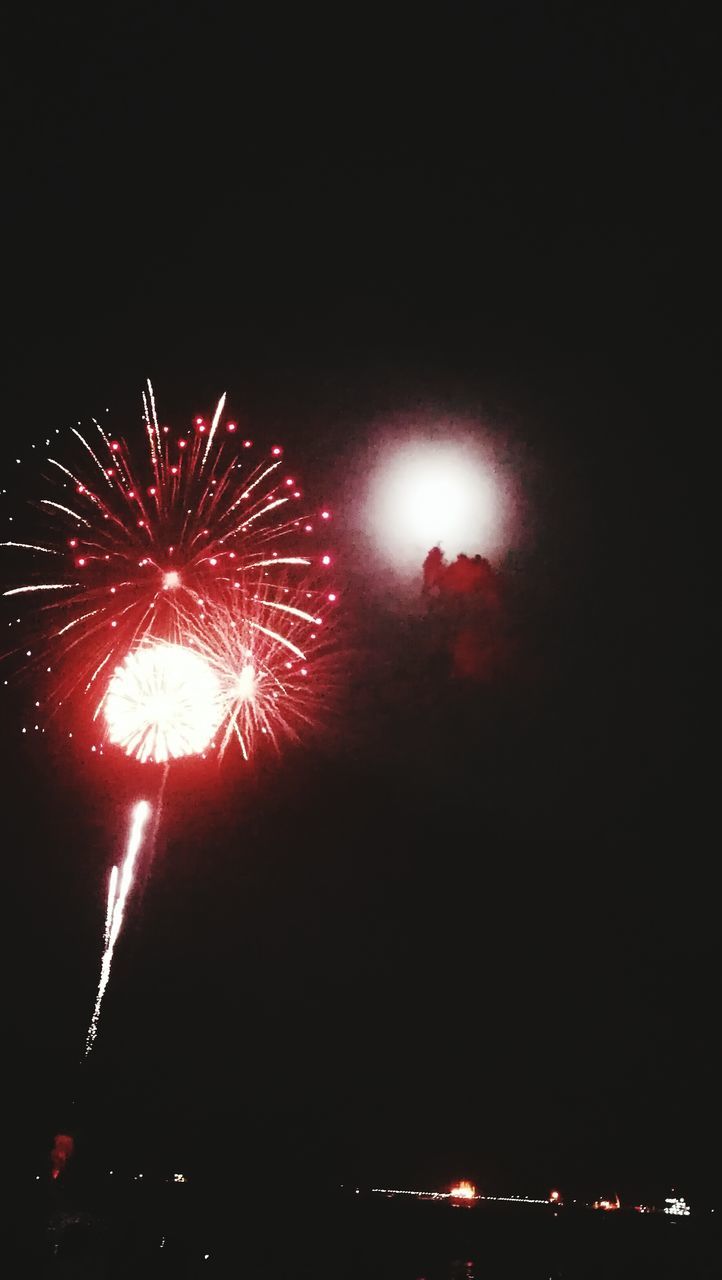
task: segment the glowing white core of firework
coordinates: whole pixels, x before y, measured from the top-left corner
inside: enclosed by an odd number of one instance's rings
[[[502,512],[501,495],[493,474],[473,445],[455,441],[437,442],[429,440],[400,445],[381,463],[372,482],[370,512],[374,536],[385,559],[399,569],[419,572],[426,553],[438,544],[449,558],[461,553],[488,555],[498,547]]]
[[[181,585],[181,578],[180,573],[174,570],[171,570],[164,573],[163,578],[163,588],[173,590]]]
[[[164,762],[171,759],[200,753],[208,746],[220,722],[222,711],[218,678],[206,661],[198,654],[179,645],[157,644],[145,646],[128,655],[122,667],[116,668],[103,703],[110,741],[141,761]]]
[[[255,693],[256,679],[256,673],[254,667],[249,664],[242,668],[238,678],[236,693],[237,698],[252,702]]]
[[[109,885],[108,914],[105,931],[105,947],[101,964],[101,974],[93,1013],[86,1038],[86,1057],[95,1041],[103,997],[108,984],[114,949],[122,925],[127,897],[132,884],[136,860],[142,841],[144,829],[152,807],[145,801],[140,801],[133,807],[130,831],[126,853],[119,875],[117,867],[113,867]]]

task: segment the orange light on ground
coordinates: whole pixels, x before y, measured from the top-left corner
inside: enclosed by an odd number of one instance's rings
[[[476,1197],[476,1189],[474,1185],[467,1181],[461,1181],[450,1189],[450,1196],[456,1199],[471,1200]]]
[[[606,1199],[601,1199],[594,1202],[592,1208],[607,1211],[612,1211],[619,1210],[621,1207],[618,1195],[616,1195],[614,1200]]]

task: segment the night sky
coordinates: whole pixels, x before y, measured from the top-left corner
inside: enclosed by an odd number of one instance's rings
[[[233,412],[261,441],[281,437],[307,488],[335,509],[334,537],[344,578],[341,685],[325,729],[280,758],[187,763],[172,771],[159,843],[119,945],[96,1051],[83,1073],[77,1066],[95,990],[106,880],[131,800],[151,776],[119,757],[68,755],[62,735],[22,740],[23,695],[7,695],[2,754],[7,1059],[18,1081],[8,1095],[18,1163],[40,1169],[55,1131],[69,1128],[87,1165],[231,1170],[250,1183],[274,1169],[287,1177],[421,1187],[468,1175],[489,1191],[542,1192],[553,1184],[604,1194],[717,1196],[719,962],[709,704],[710,506],[718,355],[718,141],[710,31],[682,6],[531,5],[482,5],[475,29],[343,13],[335,25],[231,19],[221,6],[179,17],[171,5],[117,5],[90,20],[62,12],[12,24],[6,43],[3,227],[3,488],[22,443],[109,407],[113,423],[137,423],[142,382],[152,377],[164,420],[181,425],[227,390]],[[405,600],[368,550],[362,500],[365,464],[392,420],[478,421],[519,489],[515,540],[497,566],[504,593],[503,658],[489,679],[459,679],[448,656],[453,621],[428,616]]]

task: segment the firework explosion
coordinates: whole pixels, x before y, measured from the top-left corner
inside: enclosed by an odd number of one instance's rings
[[[98,692],[91,719],[96,719],[117,678],[113,673],[134,652],[154,643],[178,647],[187,643],[189,618],[196,650],[209,644],[199,643],[198,618],[235,587],[249,609],[248,629],[254,630],[253,609],[260,606],[255,623],[275,633],[279,652],[286,647],[285,664],[295,645],[288,634],[292,614],[283,612],[288,573],[327,572],[332,562],[327,550],[317,550],[315,537],[331,517],[327,509],[310,516],[302,513],[300,487],[284,466],[282,446],[275,445],[260,463],[252,464],[253,441],[240,438],[236,422],[224,420],[225,394],[209,422],[197,416],[191,431],[176,436],[158,421],[151,382],[143,399],[147,454],[136,458],[127,443],[94,421],[92,432],[72,428],[73,456],[47,458],[47,495],[34,500],[44,522],[45,536],[22,538],[0,544],[29,559],[25,580],[2,594],[32,607],[33,622],[20,651],[53,675],[52,699],[55,709],[74,694]],[[336,591],[316,588],[310,614],[335,601]],[[168,757],[154,747],[136,752],[138,758],[163,760]],[[129,749],[123,732],[114,737],[108,711],[111,737]]]
[[[254,586],[237,581],[233,590],[205,602],[201,611],[187,615],[180,625],[188,648],[199,653],[217,677],[221,714],[216,743],[221,756],[235,738],[246,760],[258,734],[266,735],[276,746],[282,737],[295,736],[297,725],[313,723],[328,646],[328,633],[322,617],[312,612],[319,593],[307,582],[295,587],[271,585],[260,579]],[[316,679],[309,680],[312,661]]]
[[[142,762],[149,760],[161,763],[187,755],[198,754],[208,746],[221,717],[220,687],[213,670],[198,654],[180,645],[160,644],[145,644],[128,655],[123,666],[116,669],[102,704],[108,727],[109,740]]]
[[[332,563],[328,551],[309,550],[331,514],[325,509],[316,518],[300,513],[301,490],[285,470],[281,446],[275,445],[264,460],[253,466],[251,439],[239,440],[236,422],[223,421],[225,394],[209,423],[199,416],[192,431],[171,439],[169,427],[159,425],[151,382],[143,399],[148,455],[137,459],[125,441],[111,436],[96,420],[90,434],[72,428],[74,456],[47,458],[48,493],[33,502],[43,517],[45,536],[19,537],[0,546],[30,558],[25,580],[5,590],[3,596],[32,606],[31,627],[19,651],[52,676],[54,710],[76,693],[93,694],[92,722],[105,723],[108,740],[134,759],[166,764],[158,811],[169,760],[218,746],[220,754],[236,739],[246,760],[258,733],[274,741],[314,718],[308,664],[318,654],[325,614],[338,592],[319,580]],[[86,1057],[95,1041],[102,1002],[151,806],[143,800],[133,807],[127,850],[121,868],[113,867],[109,881],[100,982],[86,1041]],[[53,574],[43,571],[50,558]]]

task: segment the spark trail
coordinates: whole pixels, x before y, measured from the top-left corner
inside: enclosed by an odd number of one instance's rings
[[[85,1057],[89,1054],[95,1042],[103,998],[109,981],[114,949],[123,921],[126,902],[132,885],[137,857],[142,843],[145,827],[151,812],[151,807],[147,801],[140,801],[133,806],[130,830],[126,852],[119,875],[115,867],[111,873],[109,892],[109,908],[110,922],[101,964],[101,970],[95,1005],[86,1038]],[[112,907],[110,900],[114,892]]]

